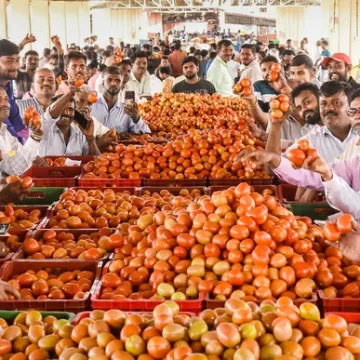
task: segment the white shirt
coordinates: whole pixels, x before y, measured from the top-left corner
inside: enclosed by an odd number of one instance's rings
[[[9,132],[6,125],[2,124],[0,128],[0,148],[2,160],[0,162],[0,179],[8,175],[22,175],[25,171],[31,167],[33,162],[37,156],[38,150],[39,150],[40,142],[38,142],[29,137],[25,144],[23,145],[13,136]]]
[[[358,136],[357,136],[350,142],[344,152],[339,155],[335,160],[335,162],[339,162],[347,160],[351,160],[356,157],[360,156],[360,143],[359,145],[360,137]]]
[[[227,66],[232,77],[234,79],[239,76],[238,73],[239,68],[240,70],[240,63],[234,60],[230,60],[227,64]]]
[[[252,83],[253,84],[258,81],[262,80],[262,74],[261,69],[259,63],[255,58],[250,64],[245,67],[241,74],[241,79],[245,78],[249,79]]]
[[[105,91],[103,83],[104,80],[103,75],[104,74],[100,73],[95,82],[95,91],[99,94],[103,94]]]
[[[151,90],[150,75],[147,71],[142,77],[139,83],[132,71],[130,75],[130,80],[126,83],[125,88],[125,90],[134,91],[137,96],[140,97],[144,95],[146,95],[150,96],[152,92]]]
[[[49,59],[48,59],[44,57],[45,58],[42,58],[39,62],[39,69],[41,69],[45,67],[45,66],[49,61]]]
[[[207,73],[207,80],[211,82],[215,87],[218,94],[225,96],[234,96],[233,91],[234,81],[230,73],[226,63],[218,55],[213,61],[210,66]]]

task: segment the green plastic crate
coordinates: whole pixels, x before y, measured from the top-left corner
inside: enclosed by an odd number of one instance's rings
[[[48,316],[53,316],[58,319],[64,319],[68,320],[71,324],[75,318],[75,314],[70,312],[59,312],[43,311],[45,312],[41,312],[41,313],[43,317],[44,318]],[[12,323],[15,319],[18,314],[25,311],[10,311],[0,310],[0,318],[1,318],[8,322]]]
[[[25,197],[24,199],[16,203],[16,205],[50,205],[55,202],[58,201],[61,195],[66,189],[62,187],[33,187],[30,191]]]

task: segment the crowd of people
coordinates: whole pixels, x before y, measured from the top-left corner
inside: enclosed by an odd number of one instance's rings
[[[65,156],[70,155],[100,154],[102,150],[115,143],[117,133],[150,133],[149,127],[140,117],[138,103],[150,99],[158,92],[217,94],[224,96],[235,96],[233,90],[234,84],[245,78],[252,82],[252,94],[239,94],[247,102],[249,111],[255,122],[249,122],[250,129],[255,136],[266,142],[266,149],[240,153],[236,159],[253,158],[256,162],[269,165],[269,170],[288,183],[298,186],[296,200],[311,201],[319,190],[324,190],[329,204],[340,212],[352,214],[355,219],[360,220],[359,194],[360,188],[360,86],[351,75],[352,63],[350,57],[343,53],[330,54],[328,42],[324,39],[317,43],[315,55],[311,55],[308,49],[308,41],[305,37],[296,50],[289,39],[284,47],[270,42],[266,45],[253,39],[239,36],[240,51],[236,54],[233,41],[225,36],[217,43],[209,44],[209,50],[182,47],[182,41],[156,38],[141,46],[134,47],[121,43],[117,47],[111,37],[107,47],[102,49],[92,42],[81,49],[74,44],[65,48],[57,36],[53,37],[53,49],[44,49],[42,56],[27,47],[37,39],[29,33],[19,45],[5,39],[0,40],[0,177],[23,174],[32,164],[45,165],[44,157],[51,155]],[[306,139],[321,156],[313,162],[307,159],[302,169],[294,169],[286,156],[299,139]],[[272,99],[284,93],[292,100],[290,110],[280,119],[271,117],[269,111]],[[21,195],[22,188],[15,183],[4,186],[0,192],[1,203],[6,203]],[[42,118],[41,128],[31,121],[27,127],[23,119],[31,106]],[[273,64],[279,64],[281,68],[277,79],[270,81]],[[80,116],[86,120],[88,126],[82,126],[75,119]]]

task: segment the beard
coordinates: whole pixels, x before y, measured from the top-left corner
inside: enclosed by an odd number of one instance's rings
[[[317,111],[307,110],[303,115],[305,120],[307,124],[312,125],[318,124],[320,121],[321,120],[320,113],[321,112]]]
[[[332,80],[342,82],[347,82],[346,75],[344,76],[336,72],[335,72],[330,75],[329,76],[329,80]]]
[[[185,77],[190,80],[194,79],[196,76],[196,74],[194,73],[190,73],[192,74],[187,73],[186,75],[185,73]]]
[[[118,95],[120,91],[120,88],[115,87],[111,87],[108,89],[106,89],[106,93],[107,93],[112,96]]]

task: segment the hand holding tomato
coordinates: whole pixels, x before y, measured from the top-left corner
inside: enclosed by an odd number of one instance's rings
[[[324,181],[328,181],[331,180],[332,176],[332,171],[326,161],[320,157],[316,157],[315,161],[313,156],[309,156],[304,160],[302,168],[309,170],[320,174]]]
[[[4,204],[12,203],[21,200],[29,189],[25,189],[20,180],[17,181],[9,183],[3,187],[0,191],[0,195],[1,203]]]
[[[234,161],[235,163],[240,162],[244,163],[249,162],[251,162],[254,166],[258,167],[267,163],[269,163],[272,168],[274,168],[278,167],[281,161],[281,156],[277,154],[263,150],[254,150],[256,151],[243,150],[235,157]]]
[[[8,295],[6,294],[12,294],[17,300],[21,299],[21,296],[19,292],[12,286],[5,282],[0,280],[0,299],[1,301],[6,300],[8,300]]]

